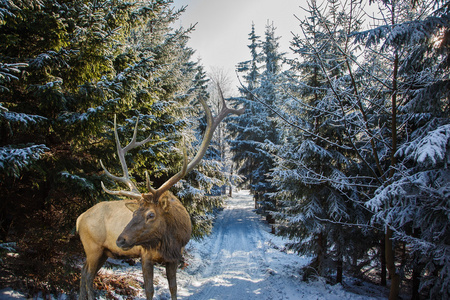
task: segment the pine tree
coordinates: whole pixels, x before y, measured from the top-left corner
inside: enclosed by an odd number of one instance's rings
[[[345,11],[339,11],[337,1],[329,1],[323,10],[312,0],[309,4],[310,16],[300,23],[304,36],[295,36],[292,45],[293,52],[298,54],[298,58],[290,61],[291,69],[285,73],[285,84],[291,98],[279,108],[280,114],[285,121],[284,140],[280,147],[273,149],[278,160],[272,174],[282,209],[276,216],[281,223],[279,233],[292,239],[290,246],[298,252],[304,254],[312,254],[316,256],[309,266],[315,271],[305,270],[304,278],[311,274],[325,276],[333,265],[337,268],[337,281],[341,282],[344,260],[355,267],[356,244],[350,241],[357,235],[362,236],[362,232],[355,227],[343,225],[347,223],[364,223],[364,215],[356,203],[357,196],[354,188],[341,182],[354,164],[351,159],[351,149],[345,141],[345,128],[339,116],[343,111],[338,99],[339,95],[333,94],[332,89],[337,87],[338,83],[330,81],[329,78],[342,78],[345,72],[345,66],[342,62],[347,58],[338,49],[344,49],[347,42],[348,18]]]
[[[335,48],[331,53],[340,55],[337,60],[327,55],[320,46],[310,43],[307,48],[316,57],[322,79],[319,90],[324,92],[322,104],[310,106],[303,103],[298,114],[289,106],[287,116],[280,113],[284,120],[318,141],[324,155],[335,152],[341,156],[341,160],[335,157],[326,167],[336,168],[337,172],[318,172],[313,168],[305,168],[309,173],[294,172],[295,162],[302,161],[297,157],[285,160],[278,150],[280,166],[276,170],[279,182],[286,177],[286,183],[292,183],[294,179],[314,179],[334,188],[350,202],[340,208],[340,222],[328,217],[327,223],[363,224],[365,228],[378,227],[380,231],[385,231],[385,256],[391,279],[391,299],[397,299],[402,274],[411,273],[413,282],[420,282],[419,274],[426,274],[421,283],[424,293],[429,286],[430,297],[448,297],[448,287],[446,279],[447,255],[440,255],[447,242],[445,238],[438,244],[432,237],[431,231],[443,233],[447,231],[442,217],[448,209],[443,204],[446,187],[436,176],[445,179],[448,175],[440,169],[447,156],[446,143],[446,125],[448,121],[446,84],[447,74],[445,46],[439,48],[433,40],[447,30],[447,10],[439,6],[435,12],[429,12],[430,3],[405,2],[384,2],[390,14],[386,20],[387,24],[358,34],[350,34],[354,28],[346,27],[344,31],[345,43],[340,45],[339,36],[333,36],[335,19],[315,16],[310,20],[318,20],[325,30],[321,42],[328,40]],[[331,136],[325,131],[314,132],[312,126],[296,117],[304,111],[313,112],[317,105],[324,119],[316,118],[322,130],[326,128],[323,124],[332,125],[335,129]],[[358,61],[352,54],[348,37],[355,38],[356,44],[365,41],[365,61]],[[372,224],[364,224],[367,214],[360,204],[365,203],[373,211]],[[401,244],[404,255],[400,270],[394,252]],[[301,86],[291,93],[313,90],[309,85],[301,82]],[[301,207],[287,203],[287,208],[295,215]],[[311,205],[314,213],[326,211],[323,206]],[[312,62],[301,61],[302,69],[315,66]],[[300,222],[305,219],[300,216],[287,219],[292,222]],[[430,206],[443,208],[431,211],[424,208]],[[334,236],[329,242],[336,243],[340,236]],[[334,244],[333,248],[338,255],[339,244]],[[326,65],[334,61],[340,62],[333,67]],[[328,231],[332,236],[334,231],[331,226]],[[414,289],[417,296],[418,284]],[[376,230],[371,235],[376,238]]]
[[[449,119],[447,102],[448,98],[448,54],[446,37],[449,29],[448,3],[439,1],[401,1],[397,3],[382,3],[392,11],[390,23],[362,33],[357,37],[362,37],[367,46],[379,45],[382,55],[391,54],[394,63],[391,100],[392,121],[391,125],[392,145],[388,181],[381,185],[374,196],[367,204],[375,213],[373,220],[386,226],[386,241],[391,240],[411,248],[409,265],[400,267],[411,269],[413,285],[413,297],[418,297],[420,290],[427,293],[429,298],[448,298],[450,294],[448,275],[449,257],[441,250],[448,247],[449,240],[442,237],[448,235],[448,219],[444,217],[448,212],[446,191],[449,187],[442,181],[448,178],[445,161],[448,156],[447,141],[447,128]],[[400,273],[393,264],[399,259],[394,256],[395,245],[390,244],[386,249],[390,273]],[[399,291],[398,284],[392,282],[390,298],[394,300]]]
[[[86,113],[80,115],[80,121],[103,109],[103,100],[116,92],[117,88],[110,80],[114,71],[112,67],[112,50],[117,42],[119,27],[124,23],[114,22],[115,5],[108,1],[82,4],[78,2],[32,1],[4,1],[0,4],[3,11],[7,11],[0,23],[0,60],[2,65],[26,64],[17,75],[17,80],[2,83],[2,106],[10,111],[0,115],[2,150],[9,149],[10,155],[1,157],[2,164],[8,168],[10,164],[18,166],[17,162],[24,161],[15,174],[11,172],[2,173],[0,188],[2,195],[2,225],[5,233],[3,238],[17,240],[22,257],[27,257],[28,265],[14,271],[16,277],[29,276],[47,282],[50,286],[72,284],[66,281],[68,277],[54,275],[73,271],[70,264],[60,264],[61,250],[68,246],[75,219],[81,210],[101,197],[100,191],[95,188],[94,182],[99,179],[97,159],[93,159],[93,152],[86,145],[95,144],[91,134],[95,128],[87,121],[85,128],[67,123],[66,113],[76,108]],[[6,222],[14,226],[14,236],[9,236]],[[14,156],[18,149],[22,149],[19,158]],[[125,5],[123,11],[129,11],[130,7]],[[31,151],[23,151],[27,146]],[[45,267],[40,265],[43,260]]]
[[[250,189],[255,193],[254,184],[258,182],[258,178],[253,178],[253,170],[257,168],[257,164],[254,140],[253,136],[257,130],[258,114],[261,109],[261,105],[254,99],[253,94],[259,83],[259,66],[260,54],[258,50],[260,47],[260,36],[256,35],[255,27],[252,23],[252,29],[249,35],[250,45],[247,46],[250,50],[251,60],[239,63],[237,71],[244,74],[245,87],[239,87],[240,93],[245,96],[233,100],[247,109],[242,116],[230,116],[228,124],[228,129],[230,133],[230,144],[233,155],[233,160],[236,164],[238,168],[238,173],[246,177],[246,181],[250,184]]]
[[[242,97],[235,100],[244,106],[246,110],[244,114],[231,120],[230,130],[234,139],[230,140],[231,150],[236,155],[232,158],[240,167],[238,172],[246,177],[252,191],[255,195],[255,200],[270,220],[271,216],[269,211],[277,209],[275,202],[269,198],[269,193],[273,190],[267,174],[273,165],[273,158],[267,150],[266,144],[277,144],[279,140],[275,117],[269,107],[276,104],[279,100],[279,85],[277,77],[280,73],[283,56],[279,51],[278,39],[275,35],[275,27],[270,23],[266,27],[264,42],[258,42],[259,37],[255,33],[254,25],[249,36],[252,60],[240,64],[239,72],[247,72],[245,77],[246,85],[241,88]],[[256,50],[261,47],[261,54]],[[264,71],[259,75],[259,69]]]
[[[114,183],[104,176],[99,162],[100,158],[112,174],[120,175],[122,171],[117,161],[112,122],[117,114],[118,132],[123,145],[131,136],[135,125],[139,117],[138,138],[152,136],[152,142],[126,156],[131,177],[138,183],[145,183],[145,171],[148,170],[154,186],[158,186],[182,167],[181,139],[185,132],[189,132],[189,120],[196,110],[190,108],[203,83],[196,83],[197,65],[190,60],[194,52],[186,45],[191,28],[172,29],[171,25],[183,10],[175,11],[171,6],[171,1],[130,2],[116,1],[76,1],[58,2],[51,0],[26,2],[17,0],[0,2],[0,65],[2,69],[0,80],[2,100],[0,116],[1,151],[0,164],[2,172],[0,186],[2,194],[2,226],[7,240],[21,240],[20,251],[26,252],[33,248],[33,256],[25,254],[29,259],[29,267],[16,271],[16,276],[33,274],[56,291],[58,286],[76,287],[67,277],[54,275],[73,271],[70,264],[60,264],[61,252],[70,257],[72,251],[82,251],[70,244],[76,217],[96,202],[111,199],[99,186],[102,179],[110,189],[115,189]],[[217,200],[208,203],[203,193],[201,197],[183,198],[187,207],[199,204],[192,212],[193,218],[204,215],[221,203]],[[204,189],[209,183],[197,182],[198,178],[191,178],[188,185]],[[198,172],[211,177],[217,172],[212,166]],[[7,233],[7,222],[14,226],[13,235]],[[194,132],[189,139],[195,147]],[[207,230],[200,228],[196,234],[201,235]],[[40,267],[41,261],[45,261],[45,268]]]

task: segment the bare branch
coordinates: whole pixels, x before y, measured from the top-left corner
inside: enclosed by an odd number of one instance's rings
[[[278,111],[257,97],[254,93],[244,86],[238,74],[237,76],[240,84],[243,89],[247,92],[252,95],[253,98],[270,110],[274,113],[279,117],[287,124],[304,132],[329,144],[345,150],[349,150],[353,148],[347,146],[338,144],[331,141],[323,137],[312,132],[307,129],[300,126],[292,122],[285,117]]]

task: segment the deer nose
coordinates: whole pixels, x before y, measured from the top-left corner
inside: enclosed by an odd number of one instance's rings
[[[121,236],[119,236],[116,242],[116,244],[119,248],[126,249],[130,247],[128,246],[125,238]]]

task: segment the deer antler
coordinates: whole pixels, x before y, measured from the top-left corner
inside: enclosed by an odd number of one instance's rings
[[[137,119],[132,139],[126,147],[122,148],[120,142],[118,135],[116,121],[116,114],[114,117],[114,131],[117,149],[117,153],[122,167],[123,175],[124,176],[120,177],[113,175],[106,169],[101,160],[100,159],[100,163],[107,176],[116,181],[121,182],[128,186],[131,191],[126,191],[122,190],[118,191],[113,191],[106,188],[102,181],[101,183],[103,190],[107,193],[115,195],[120,195],[129,197],[137,199],[141,199],[141,194],[131,179],[128,172],[128,168],[125,159],[125,155],[128,151],[132,149],[140,146],[152,140],[150,136],[142,141],[138,142],[136,141],[137,135],[137,130],[139,121],[139,117]]]
[[[157,201],[160,195],[172,187],[176,183],[180,180],[198,164],[201,160],[206,152],[212,138],[213,134],[215,130],[219,124],[228,114],[233,113],[231,114],[241,115],[245,109],[231,109],[227,107],[222,91],[218,85],[219,90],[222,103],[222,108],[216,117],[213,117],[210,109],[204,100],[200,97],[200,101],[205,111],[207,119],[207,127],[205,131],[203,139],[199,149],[197,153],[189,164],[187,164],[187,156],[185,151],[184,154],[184,160],[183,169],[168,180],[161,186],[156,190],[152,188],[147,184],[149,188],[150,192],[153,196],[154,201]]]
[[[144,195],[153,195],[153,201],[158,201],[160,195],[161,195],[179,181],[199,163],[203,157],[209,145],[215,130],[221,121],[230,113],[238,115],[243,113],[245,109],[231,109],[227,107],[221,90],[219,86],[220,95],[222,102],[222,108],[216,117],[213,117],[211,111],[205,101],[201,98],[200,101],[205,111],[207,119],[207,127],[204,135],[203,140],[197,153],[194,157],[191,162],[187,163],[187,155],[185,147],[183,149],[183,165],[182,170],[173,176],[157,189],[151,188],[150,180],[147,172],[145,172],[146,176],[146,183],[147,187],[150,192]],[[141,142],[136,142],[137,130],[139,120],[137,120],[132,139],[130,143],[124,148],[121,147],[117,131],[116,122],[116,115],[114,121],[114,130],[118,156],[122,166],[123,173],[122,177],[112,175],[104,166],[101,160],[99,161],[107,176],[128,186],[129,191],[119,190],[121,191],[112,191],[106,188],[102,182],[101,184],[104,191],[110,194],[125,196],[137,199],[141,199],[143,195],[138,190],[129,176],[125,158],[125,154],[132,149],[138,147],[151,140],[150,136]]]

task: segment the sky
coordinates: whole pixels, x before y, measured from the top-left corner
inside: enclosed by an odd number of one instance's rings
[[[276,29],[275,34],[279,38],[280,52],[284,52],[288,58],[291,52],[289,48],[294,34],[301,34],[299,19],[303,20],[309,14],[303,9],[307,7],[307,0],[174,0],[174,5],[177,9],[187,5],[186,10],[174,25],[175,29],[180,26],[187,28],[195,24],[195,29],[190,35],[191,39],[187,45],[196,50],[193,60],[200,59],[206,71],[219,70],[228,75],[232,84],[230,95],[224,95],[225,97],[236,96],[239,83],[235,70],[239,62],[250,60],[250,53],[248,36],[254,23],[256,34],[263,39],[266,25],[273,23]],[[376,4],[367,6],[367,1],[363,1],[366,5],[365,10],[371,15],[376,16],[379,12]]]
[[[182,26],[186,28],[196,23],[195,31],[191,33],[191,39],[187,45],[196,50],[194,60],[200,59],[207,72],[211,71],[212,68],[221,69],[229,75],[234,85],[238,85],[235,72],[235,66],[240,62],[249,60],[250,56],[248,35],[251,31],[252,21],[255,25],[256,34],[263,38],[266,24],[273,23],[276,28],[275,35],[281,37],[279,41],[281,52],[287,52],[292,38],[292,31],[299,34],[299,22],[294,15],[301,17],[305,12],[299,7],[306,5],[306,0],[178,0],[174,0],[174,7],[179,8],[187,5],[186,11],[181,16],[180,20],[175,23],[175,27]]]

